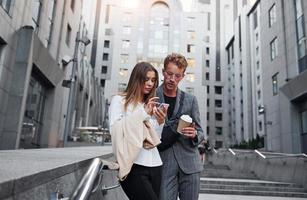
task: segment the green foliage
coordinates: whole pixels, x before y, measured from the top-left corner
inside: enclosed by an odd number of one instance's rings
[[[256,149],[263,148],[264,146],[264,137],[261,137],[257,134],[256,138],[253,139],[248,141],[243,141],[239,144],[234,144],[236,145],[231,146],[231,148],[240,149]]]

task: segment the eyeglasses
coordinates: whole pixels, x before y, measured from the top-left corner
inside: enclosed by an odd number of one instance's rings
[[[165,72],[165,77],[168,79],[170,79],[174,77],[176,81],[177,80],[178,80],[184,76],[181,74],[175,74],[171,72],[165,71],[164,74]]]

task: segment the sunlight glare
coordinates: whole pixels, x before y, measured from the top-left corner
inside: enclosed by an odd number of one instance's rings
[[[123,0],[123,5],[125,8],[134,9],[139,7],[139,0]]]

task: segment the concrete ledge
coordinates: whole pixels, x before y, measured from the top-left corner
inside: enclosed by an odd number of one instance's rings
[[[229,151],[222,151],[224,152],[213,153],[208,156],[208,160],[214,164],[221,165],[227,165],[233,170],[240,172],[251,172],[255,174],[259,178],[263,180],[284,182],[293,183],[302,186],[307,190],[307,159],[300,157],[290,157],[274,158],[264,159],[254,153],[237,153],[234,157]]]
[[[43,194],[43,197],[37,194],[43,191],[39,191],[32,193],[34,189],[52,182],[56,179],[57,184],[53,184],[52,188],[49,188],[48,191],[55,191],[67,183],[65,182],[71,182],[69,187],[64,189],[65,197],[69,195],[73,187],[84,171],[89,164],[92,158],[99,157],[106,159],[110,158],[112,155],[112,151],[111,146],[101,146],[97,147],[81,147],[63,148],[41,149],[19,150],[6,150],[0,152],[0,164],[1,168],[0,173],[0,199],[14,199],[33,199],[30,193],[39,197],[34,199],[49,199],[48,194]],[[63,178],[63,177],[71,177],[68,179]],[[18,195],[24,192],[24,195]]]

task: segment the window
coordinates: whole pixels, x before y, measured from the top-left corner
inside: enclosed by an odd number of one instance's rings
[[[47,26],[45,26],[49,29],[47,39],[46,37],[47,45],[48,45],[52,44],[51,43],[53,28],[54,20],[56,9],[55,10],[56,4],[56,0],[52,0],[48,1],[48,17]]]
[[[124,26],[123,29],[123,34],[126,35],[130,35],[131,33],[131,27],[129,26]]]
[[[206,4],[210,4],[211,2],[211,0],[199,0],[200,3]]]
[[[186,87],[186,92],[190,94],[194,94],[194,88],[190,87]]]
[[[194,24],[195,17],[187,17],[187,24]]]
[[[270,56],[272,61],[275,59],[278,53],[277,50],[277,37],[273,39],[270,44]]]
[[[269,27],[271,27],[276,21],[276,7],[274,3],[273,5],[269,10]]]
[[[0,0],[0,6],[8,13],[10,13],[11,1],[12,0]]]
[[[259,47],[257,45],[256,50],[256,55],[259,55]]]
[[[253,15],[253,20],[254,22],[253,26],[254,24],[254,29],[256,29],[258,25],[258,19],[257,14],[257,10],[256,10]]]
[[[118,86],[118,92],[124,92],[126,89],[127,84],[123,83],[119,83]]]
[[[210,92],[210,87],[211,86],[207,85],[207,94],[211,93]]]
[[[192,39],[192,40],[196,38],[196,34],[195,31],[191,30],[190,29],[187,33],[188,37],[187,35],[188,39]]]
[[[206,14],[207,24],[207,30],[210,31],[210,27],[211,25],[210,20],[211,22],[210,18],[211,14],[208,12],[206,13],[204,14]]]
[[[210,53],[210,48],[208,47],[206,47],[206,54],[209,55]]]
[[[191,58],[187,58],[187,62],[189,67],[194,67],[195,65],[195,59]]]
[[[210,60],[206,60],[206,67],[208,67],[209,69],[210,65]]]
[[[32,3],[32,18],[33,26],[35,30],[39,27],[39,23],[41,8],[42,4],[41,4],[40,0],[33,0]]]
[[[272,85],[273,95],[277,95],[278,93],[278,73],[276,73],[276,74],[272,76]]]
[[[128,75],[128,69],[126,68],[120,68],[119,71],[119,75],[123,77],[127,77]]]
[[[206,72],[206,80],[210,80],[210,76],[209,72]]]
[[[221,108],[222,106],[222,100],[215,100],[215,107],[217,108]]]
[[[102,66],[101,69],[101,73],[103,74],[107,74],[107,68],[109,67],[105,66]]]
[[[210,118],[210,113],[208,111],[207,113],[207,118],[208,122]]]
[[[259,121],[258,123],[259,131],[262,131],[263,127],[262,126],[262,121]]]
[[[207,107],[211,106],[210,105],[210,99],[207,99]]]
[[[190,53],[195,53],[195,45],[189,44],[187,46],[187,52]]]
[[[103,53],[103,61],[108,61],[109,59],[109,54],[107,53]]]
[[[122,43],[122,48],[124,49],[128,49],[130,46],[130,40],[123,40]]]
[[[216,73],[215,74],[216,78],[215,76],[216,80],[217,81],[221,81],[221,73],[220,66],[218,65],[216,65]]]
[[[20,142],[20,148],[36,148],[40,147],[41,143],[42,129],[43,131],[44,125],[43,121],[45,112],[46,93],[48,88],[44,85],[42,81],[38,79],[31,76],[27,95],[27,99],[25,107],[25,111],[23,120],[23,124],[21,133]]]
[[[110,41],[109,40],[105,40],[104,43],[104,48],[109,48],[110,46]]]
[[[205,36],[205,42],[208,43],[210,42],[210,36]]]
[[[105,35],[111,35],[112,32],[110,28],[106,28],[105,31]]]
[[[6,44],[6,43],[0,36],[0,78],[2,74],[2,68],[1,63],[2,65],[2,60],[4,48]]]
[[[295,6],[296,22],[296,29],[297,43],[298,59],[298,63],[299,71],[300,73],[307,69],[307,48],[305,32],[305,22],[303,10],[302,5],[302,0],[295,0],[294,2]]]
[[[70,25],[68,23],[67,26],[66,37],[65,41],[68,47],[69,45],[70,47],[71,39],[71,34],[72,30]]]
[[[121,63],[124,64],[128,63],[129,57],[129,55],[127,54],[121,54],[120,58],[121,56],[120,60],[121,58]]]
[[[258,75],[257,78],[257,85],[261,84],[260,83],[260,75]]]
[[[215,127],[216,129],[215,133],[217,134],[215,135],[222,135],[223,133],[222,127]]]
[[[195,74],[191,72],[187,72],[189,73],[186,73],[186,80],[190,82],[194,82],[195,80]]]
[[[215,94],[222,94],[222,86],[215,86]]]
[[[132,16],[130,12],[126,12],[125,14],[124,12],[124,15],[122,19],[122,22],[125,24],[129,24],[132,18]]]
[[[218,121],[222,121],[223,120],[223,116],[222,113],[215,113],[215,120]]]
[[[104,89],[105,85],[105,79],[100,79],[100,83],[101,87],[103,87]]]
[[[207,133],[206,131],[207,135],[209,135],[210,129],[210,127],[208,126],[206,127]]]
[[[71,0],[71,2],[70,6],[72,10],[73,12],[75,8],[75,0]]]
[[[261,91],[259,89],[257,92],[257,95],[258,101],[261,97]]]
[[[107,5],[106,8],[105,14],[106,12],[105,17],[105,24],[108,24],[109,23],[110,11],[110,5]]]
[[[258,60],[256,63],[256,69],[259,70],[260,68],[260,62]]]

